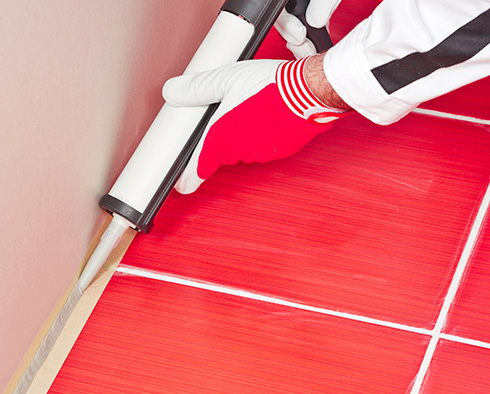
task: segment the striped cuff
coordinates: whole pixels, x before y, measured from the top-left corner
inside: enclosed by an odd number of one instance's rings
[[[329,107],[319,100],[308,87],[304,77],[304,69],[308,57],[294,61],[284,62],[278,68],[276,75],[276,83],[280,94],[284,102],[291,111],[296,115],[306,120],[321,123],[327,123],[346,115],[347,111]]]

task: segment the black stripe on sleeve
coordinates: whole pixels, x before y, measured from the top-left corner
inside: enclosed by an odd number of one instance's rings
[[[392,61],[371,70],[376,79],[387,93],[390,94],[424,77],[441,68],[449,67],[466,61],[474,56],[490,43],[490,9],[481,14],[471,21],[457,30],[438,45],[426,52],[415,52],[403,58]]]

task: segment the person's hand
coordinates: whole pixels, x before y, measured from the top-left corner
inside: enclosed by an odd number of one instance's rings
[[[297,59],[317,54],[317,50],[315,46],[307,37],[306,28],[300,20],[296,17],[283,10],[280,15],[275,24],[275,28],[279,33],[287,42],[286,46],[293,54]],[[342,0],[310,0],[306,13],[306,20],[309,25],[316,28],[325,28],[329,31],[329,22],[332,15]]]
[[[216,112],[213,116],[188,165],[176,185],[177,191],[186,194],[194,191],[223,164],[235,164],[240,161],[248,163],[255,162],[264,162],[289,156],[299,150],[317,134],[330,128],[325,124],[345,115],[346,111],[328,107],[313,94],[305,82],[304,69],[308,59],[302,59],[297,61],[263,60],[245,61],[210,71],[173,78],[164,85],[163,94],[168,104],[175,106],[201,106],[221,102]]]

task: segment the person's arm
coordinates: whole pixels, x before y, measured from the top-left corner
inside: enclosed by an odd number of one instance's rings
[[[421,103],[490,75],[490,0],[445,1],[441,0],[384,0],[376,9],[371,16],[362,22],[325,54],[323,66],[327,82],[345,103],[372,121],[379,124],[389,124],[397,121]],[[311,86],[313,91],[328,104],[328,98],[324,97]]]
[[[316,55],[309,58],[305,66],[305,78],[306,82],[312,91],[322,102],[331,107],[347,110],[351,107],[339,96],[325,76],[324,67],[324,62],[325,52],[324,54]]]

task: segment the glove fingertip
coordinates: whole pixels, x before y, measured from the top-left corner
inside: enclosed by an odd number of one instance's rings
[[[329,21],[332,15],[339,5],[342,0],[311,0],[306,11],[306,19],[309,25],[316,28],[328,27]]]
[[[306,38],[307,32],[306,28],[299,19],[292,15],[286,13],[282,14],[275,24],[276,29],[279,33],[287,42],[297,46],[303,44]]]
[[[313,27],[318,29],[326,26],[326,25],[328,21],[329,15],[323,15],[319,13],[314,12],[311,8],[311,7],[307,9],[306,14],[306,20],[309,25]]]
[[[179,77],[175,77],[166,81],[162,88],[162,95],[166,102],[167,102],[172,105],[176,105],[178,104],[176,100],[175,99],[180,89],[179,86]]]
[[[204,181],[203,179],[199,178],[195,172],[186,169],[178,180],[174,187],[179,194],[190,194],[196,191],[199,187]]]

